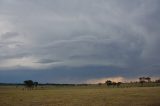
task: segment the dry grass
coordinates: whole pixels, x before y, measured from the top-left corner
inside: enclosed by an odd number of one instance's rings
[[[6,87],[0,87],[0,106],[160,106],[160,87],[149,87],[129,88],[113,88],[97,87],[91,86],[93,87],[54,87],[42,89],[37,90],[25,91],[20,88]]]

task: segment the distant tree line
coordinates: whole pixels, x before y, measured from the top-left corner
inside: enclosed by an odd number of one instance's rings
[[[108,86],[118,87],[123,83],[121,82],[114,82],[110,80],[108,80],[105,82],[107,85]]]
[[[149,77],[140,77],[139,80],[140,83],[151,82],[151,78]]]
[[[125,85],[128,86],[134,86],[132,87],[137,86],[160,86],[160,79],[158,79],[154,81],[152,81],[150,77],[139,77],[139,79],[138,77],[139,81],[134,81],[136,82],[130,81],[132,82],[115,82],[111,80],[104,81],[106,82],[104,83],[98,83],[98,85],[107,85],[109,87],[125,87]],[[24,88],[24,89],[28,90],[37,89],[38,86],[49,86],[47,85],[52,86],[83,86],[96,85],[94,84],[66,84],[50,83],[39,83],[35,81],[35,82],[31,80],[26,80],[22,83],[0,83],[0,86],[16,86],[17,89],[18,86],[22,86],[23,84]]]

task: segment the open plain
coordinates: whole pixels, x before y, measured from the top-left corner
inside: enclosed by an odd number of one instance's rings
[[[108,88],[105,86],[101,86],[95,85],[97,86],[50,86],[40,87],[40,85],[37,89],[31,90],[23,90],[22,86],[17,88],[14,86],[1,86],[0,89],[0,106],[160,106],[160,87],[141,87],[121,88]]]

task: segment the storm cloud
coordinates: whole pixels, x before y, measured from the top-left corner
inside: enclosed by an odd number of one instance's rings
[[[0,0],[0,82],[20,81],[25,80],[20,78],[36,79],[45,82],[71,83],[69,82],[75,83],[84,82],[92,79],[121,76],[124,77],[132,78],[140,76],[160,76],[160,56],[159,58],[160,50],[160,29],[160,1],[158,0],[83,0],[40,0],[36,1],[32,0]],[[10,79],[6,78],[11,75]],[[15,72],[17,74],[10,74]],[[22,73],[28,73],[27,75]]]

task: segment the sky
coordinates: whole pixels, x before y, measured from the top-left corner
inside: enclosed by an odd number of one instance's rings
[[[30,79],[44,83],[46,82],[53,83],[94,83],[101,82],[107,79],[120,80],[128,80],[135,79],[141,76],[147,76],[156,78],[160,78],[160,9],[160,0],[0,0],[0,82],[22,82],[25,80]]]

